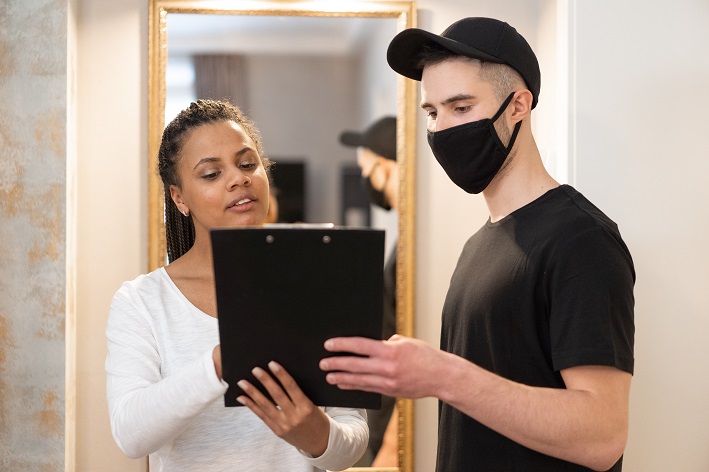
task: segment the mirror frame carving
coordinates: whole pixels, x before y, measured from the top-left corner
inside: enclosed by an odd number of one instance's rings
[[[164,122],[166,91],[167,35],[168,17],[170,13],[281,16],[342,17],[396,18],[398,31],[416,26],[416,5],[414,1],[358,0],[335,1],[331,0],[150,0],[149,12],[148,117],[148,271],[165,265],[166,246],[163,213],[164,201],[162,183],[157,172],[157,158]],[[397,74],[397,160],[400,172],[398,237],[397,248],[397,332],[405,336],[414,336],[414,304],[415,152],[415,131],[416,93],[415,82]],[[413,439],[414,435],[413,400],[397,399],[399,421],[398,442],[398,468],[353,468],[348,470],[388,472],[413,472]]]

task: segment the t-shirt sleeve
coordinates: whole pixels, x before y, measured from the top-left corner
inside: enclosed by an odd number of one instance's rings
[[[549,288],[551,304],[550,317],[551,350],[554,369],[558,371],[567,368],[583,365],[595,365],[612,366],[632,374],[634,366],[634,299],[633,290],[635,275],[631,256],[620,236],[600,226],[591,226],[570,238],[559,250],[556,266],[550,268]]]
[[[106,361],[107,396],[112,433],[118,446],[129,457],[138,458],[152,453],[178,434],[213,401],[223,395],[227,387],[216,375],[210,351],[197,358],[174,375],[162,379],[160,371],[161,361],[149,316],[140,298],[128,285],[124,284],[115,296],[111,305],[106,332],[108,349]]]

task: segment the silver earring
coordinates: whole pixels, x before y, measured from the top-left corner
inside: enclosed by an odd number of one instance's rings
[[[181,213],[186,217],[188,217],[188,212],[185,210],[184,209]]]

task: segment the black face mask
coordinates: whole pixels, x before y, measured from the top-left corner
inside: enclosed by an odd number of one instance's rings
[[[369,177],[362,177],[362,184],[364,189],[368,196],[371,203],[380,207],[388,211],[392,208],[388,203],[385,195],[383,190],[379,190],[375,189],[372,185]]]
[[[452,181],[466,192],[476,194],[484,190],[500,169],[513,146],[521,125],[521,121],[516,124],[507,148],[501,141],[494,127],[494,123],[504,112],[514,95],[513,92],[505,101],[495,115],[490,119],[485,119],[456,126],[437,132],[428,131],[428,141],[435,157]]]

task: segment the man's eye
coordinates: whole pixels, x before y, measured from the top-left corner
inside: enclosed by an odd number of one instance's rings
[[[437,112],[433,110],[431,110],[427,112],[427,117],[435,119],[437,116]]]
[[[455,110],[457,112],[464,113],[470,111],[471,107],[472,106],[458,106],[460,107],[456,107]]]

